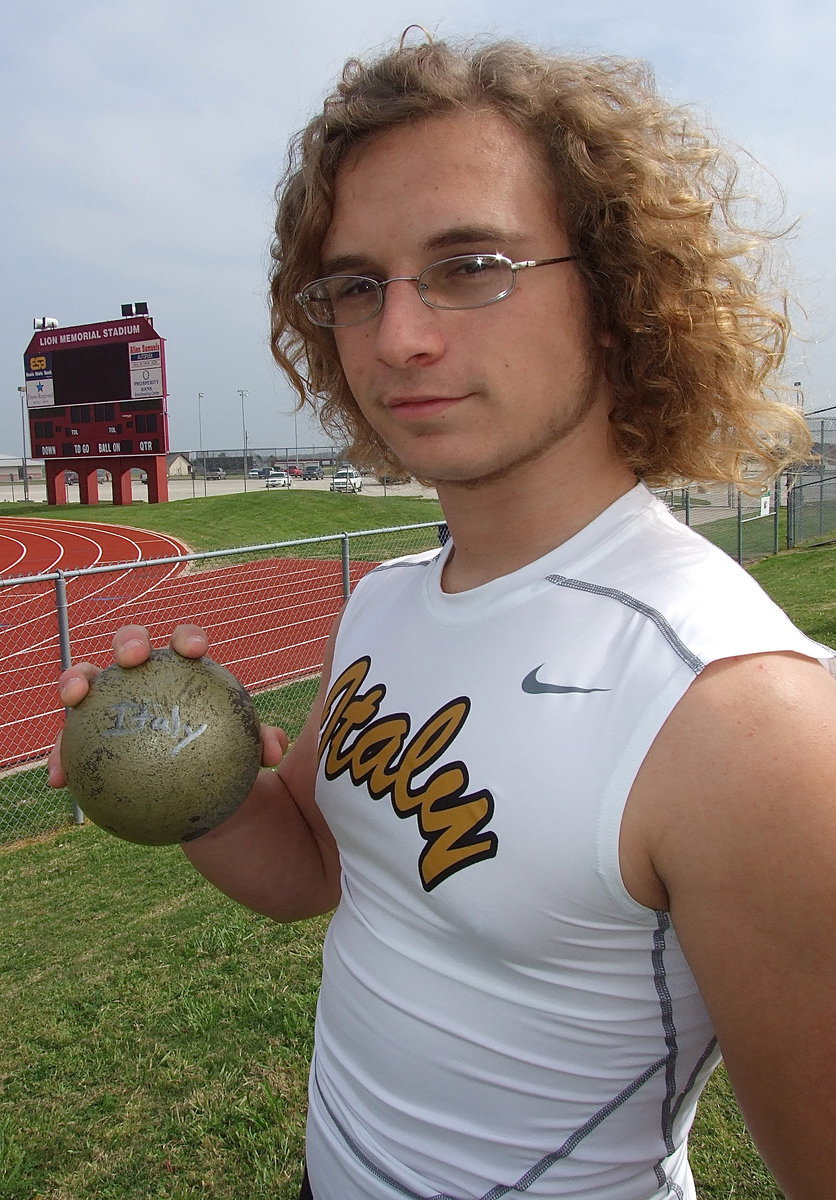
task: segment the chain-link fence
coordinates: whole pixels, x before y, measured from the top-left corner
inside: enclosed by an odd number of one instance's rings
[[[788,498],[787,507],[787,546],[794,547],[830,541],[836,538],[836,408],[831,407],[806,415],[816,457],[814,463],[790,475],[787,479]]]
[[[184,620],[202,625],[208,632],[214,658],[229,668],[254,696],[263,718],[295,735],[302,724],[317,687],[325,641],[333,619],[356,581],[377,562],[439,545],[439,525],[429,523],[177,557],[17,579],[0,579],[0,634],[4,651],[0,669],[0,844],[47,832],[74,820],[70,794],[48,788],[44,759],[56,736],[63,718],[55,684],[62,667],[84,659],[105,667],[111,659],[111,642],[116,629],[129,622],[148,626],[154,645],[166,645],[173,625]],[[680,487],[658,493],[677,515],[742,563],[753,561],[787,546],[802,546],[836,539],[836,475],[819,470],[780,480],[762,496],[748,496],[733,488]]]
[[[783,550],[836,541],[836,475],[831,468],[826,472],[823,468],[796,472],[777,480],[760,494],[741,491],[734,486],[713,488],[702,486],[660,489],[657,493],[680,519],[692,526],[742,564],[748,564]]]
[[[110,663],[113,634],[128,622],[147,626],[154,645],[165,645],[175,624],[186,621],[203,625],[210,638],[212,657],[233,672],[253,695],[263,719],[282,726],[292,737],[299,730],[315,693],[328,629],[356,581],[379,561],[439,546],[439,528],[436,522],[357,533],[29,577],[0,580],[0,608],[4,653],[0,671],[0,844],[32,836],[63,826],[75,818],[70,793],[49,788],[44,760],[59,731],[63,715],[55,685],[60,671],[72,661],[89,661],[103,667]]]
[[[836,540],[836,473],[829,474],[812,472],[797,476],[790,487],[787,511],[787,543],[790,548]]]
[[[734,486],[709,487],[704,485],[657,490],[657,494],[683,522],[693,527],[742,564],[751,563],[786,546],[786,517],[784,507],[786,495],[779,480],[761,494],[743,492]]]

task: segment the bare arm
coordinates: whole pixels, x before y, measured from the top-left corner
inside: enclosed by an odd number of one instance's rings
[[[219,889],[246,906],[281,921],[290,921],[330,911],[340,899],[340,867],[337,846],[314,800],[318,738],[323,695],[327,683],[331,656],[330,643],[320,689],[302,732],[276,771],[263,770],[246,800],[226,822],[196,840],[183,844],[182,849],[196,868]]]
[[[336,844],[314,800],[320,716],[332,658],[336,624],[326,647],[322,683],[306,723],[292,749],[286,754],[287,739],[280,730],[263,726],[263,761],[268,767],[260,772],[253,789],[235,813],[216,829],[182,846],[194,866],[214,885],[244,905],[280,921],[291,921],[330,911],[338,902],[340,891],[339,857]],[[136,626],[122,628],[114,640],[115,659],[124,667],[137,666],[149,656],[150,644],[146,630]],[[59,682],[62,703],[71,706],[80,703],[97,671],[87,663],[67,670]],[[179,626],[172,635],[171,646],[186,657],[199,657],[209,649],[204,632],[195,626]],[[64,783],[58,743],[50,758],[50,782],[56,787]]]
[[[833,1194],[833,1133],[836,1125],[836,684],[817,664],[785,653],[722,661],[707,669],[682,700],[657,739],[636,782],[633,794],[645,828],[649,857],[668,900],[674,924],[714,1024],[727,1067],[745,1119],[762,1156],[790,1200],[823,1200]]]

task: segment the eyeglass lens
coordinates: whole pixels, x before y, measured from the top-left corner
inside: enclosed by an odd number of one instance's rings
[[[414,281],[424,302],[433,307],[459,309],[478,307],[499,300],[509,293],[514,284],[514,272],[508,259],[492,255],[464,255],[440,261],[427,267]],[[305,308],[311,320],[326,327],[358,324],[379,312],[383,302],[383,285],[371,278],[358,276],[333,276],[310,285],[302,292]]]

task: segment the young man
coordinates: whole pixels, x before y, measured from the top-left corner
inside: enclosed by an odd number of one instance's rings
[[[265,731],[265,772],[233,818],[183,849],[207,879],[254,910],[287,921],[337,908],[326,942],[310,1093],[308,1167],[315,1200],[525,1196],[625,1200],[695,1196],[686,1141],[700,1089],[722,1051],[752,1135],[791,1200],[822,1200],[833,1193],[836,876],[836,685],[822,666],[832,653],[803,637],[729,558],[669,516],[641,481],[738,479],[753,467],[772,477],[806,449],[798,418],[763,394],[784,350],[785,325],[756,294],[738,229],[728,230],[720,156],[628,66],[561,60],[505,45],[469,54],[430,44],[348,68],[338,90],[306,131],[280,199],[273,281],[274,346],[280,363],[353,443],[352,460],[398,467],[436,484],[451,537],[442,550],[384,565],[362,581],[330,639],[319,697],[302,735],[284,758],[282,735]],[[117,658],[130,666],[148,655],[147,634],[131,627],[117,635]],[[65,704],[82,698],[93,668],[76,667],[61,680]],[[181,626],[172,643],[189,657],[207,650],[201,631]]]

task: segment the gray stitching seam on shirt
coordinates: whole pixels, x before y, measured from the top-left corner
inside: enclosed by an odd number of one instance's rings
[[[672,1126],[673,1122],[672,1107],[676,1091],[676,1069],[678,1049],[672,1002],[667,984],[664,958],[665,944],[665,935],[670,926],[670,918],[666,912],[657,910],[657,928],[654,935],[652,958],[654,981],[660,1005],[660,1013],[667,1050],[666,1061],[666,1089],[661,1116],[662,1135],[669,1154],[675,1150],[672,1137]]]
[[[498,1200],[512,1192],[523,1193],[548,1169],[557,1162],[569,1156],[581,1141],[636,1092],[654,1075],[667,1064],[666,1055],[654,1063],[592,1116],[569,1137],[557,1151],[547,1154],[532,1167],[513,1185],[496,1184],[480,1200]],[[342,1125],[321,1091],[314,1067],[314,1082],[318,1093],[334,1125],[348,1148],[369,1173],[399,1193],[413,1200],[457,1200],[446,1193],[438,1193],[430,1197],[424,1197],[401,1184],[374,1164]]]
[[[682,1091],[678,1097],[672,1109],[672,1120],[676,1119],[682,1104],[692,1090],[695,1084],[698,1075],[707,1060],[713,1052],[717,1044],[717,1039],[715,1035],[709,1041],[704,1051],[697,1061]]]
[[[610,588],[558,575],[548,575],[547,580],[554,585],[614,599],[651,620],[657,627],[671,647],[688,667],[697,675],[704,669],[705,665],[700,658],[688,649],[662,614],[657,610],[634,597],[618,589]]]
[[[399,560],[381,563],[374,567],[371,573],[406,568],[424,568],[434,564],[440,552],[439,550],[430,558],[419,561],[409,560]]]
[[[660,1010],[668,1053],[653,1064],[574,1132],[557,1151],[547,1154],[512,1185],[496,1184],[480,1200],[498,1200],[512,1192],[523,1193],[554,1163],[569,1156],[579,1143],[662,1068],[666,1074],[666,1090],[662,1113],[662,1131],[667,1149],[672,1153],[671,1130],[674,1118],[701,1065],[714,1047],[711,1042],[693,1073],[683,1094],[673,1103],[675,1093],[676,1035],[670,996],[665,979],[664,958],[664,934],[670,923],[667,913],[658,912],[652,955],[655,984],[660,1003]],[[622,591],[551,574],[546,580],[555,585],[614,599],[651,620],[674,651],[696,676],[706,665],[686,647],[667,620],[657,610]],[[411,1200],[456,1200],[447,1193],[439,1193],[426,1198],[406,1187],[375,1165],[343,1127],[322,1093],[314,1072],[314,1082],[331,1119],[349,1150],[370,1173],[391,1188]],[[681,1189],[666,1176],[659,1161],[654,1171],[660,1184],[665,1184],[681,1198]],[[397,562],[379,565],[375,570],[386,570],[401,567],[430,565],[434,559],[419,562]]]

